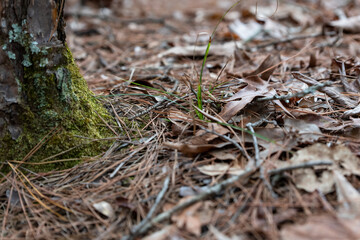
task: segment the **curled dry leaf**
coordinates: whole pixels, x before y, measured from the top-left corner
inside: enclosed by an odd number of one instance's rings
[[[220,113],[219,115],[226,121],[230,120],[234,116],[248,104],[251,103],[254,98],[260,96],[272,96],[276,94],[275,90],[269,86],[269,83],[263,80],[257,76],[246,77],[244,80],[248,85],[226,100],[228,102]]]
[[[112,207],[108,202],[102,201],[98,203],[94,203],[93,206],[96,210],[105,216],[109,218],[113,218],[115,216],[114,211]]]
[[[219,137],[218,135],[211,133],[207,132],[204,130],[201,130],[197,131],[194,137],[190,138],[187,142],[183,143],[178,143],[166,142],[165,141],[164,146],[174,149],[176,149],[185,154],[190,155],[196,155],[196,154],[210,151],[212,149],[220,149],[229,144],[231,144],[227,142],[218,144],[208,144],[208,142],[210,142],[215,139]],[[211,131],[223,135],[229,132],[230,131],[226,128],[218,124],[213,123],[209,123],[207,124],[207,128]]]
[[[183,153],[187,155],[195,155],[200,153],[207,152],[212,149],[217,148],[221,148],[229,144],[230,143],[213,144],[209,144],[195,145],[191,143],[178,143],[166,142],[165,141],[164,146],[174,149],[176,149]]]

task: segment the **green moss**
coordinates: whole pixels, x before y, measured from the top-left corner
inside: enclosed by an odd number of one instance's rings
[[[12,139],[10,132],[0,139],[0,154],[2,160],[21,160],[50,132],[56,128],[56,134],[50,136],[42,147],[31,156],[29,162],[38,162],[57,154],[64,153],[51,160],[61,159],[78,158],[89,156],[95,156],[106,150],[111,142],[100,140],[95,141],[94,139],[103,139],[113,135],[105,125],[103,121],[112,122],[113,120],[99,101],[93,96],[74,61],[71,53],[67,46],[40,47],[23,28],[15,24],[9,34],[9,44],[13,41],[22,45],[26,53],[22,57],[22,64],[24,68],[24,78],[20,83],[18,79],[19,89],[23,97],[22,104],[23,112],[21,116],[22,128],[22,134],[16,139]],[[44,171],[67,168],[76,165],[78,161],[65,162],[42,165],[24,165],[24,167],[36,171]]]

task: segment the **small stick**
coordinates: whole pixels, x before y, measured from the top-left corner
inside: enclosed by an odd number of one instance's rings
[[[141,116],[147,113],[163,104],[166,100],[165,98],[155,104],[151,106],[145,110],[139,113],[134,116],[130,117],[129,120],[132,120]],[[169,92],[170,94],[174,93],[177,89],[179,85],[179,81],[177,79],[167,75],[165,76],[157,76],[157,75],[153,78],[159,78],[163,80],[167,79],[174,83],[174,85],[170,92]]]
[[[343,95],[333,88],[329,87],[323,87],[318,90],[326,94],[336,102],[345,107],[350,108],[354,108],[356,105],[355,101]],[[292,75],[297,79],[311,86],[313,85],[317,85],[318,84],[317,80],[314,79],[303,74],[299,72],[292,72]]]
[[[274,191],[271,185],[265,176],[265,170],[263,165],[262,167],[263,160],[260,160],[258,143],[257,140],[254,129],[253,130],[253,125],[256,126],[260,125],[263,121],[264,120],[261,120],[255,123],[249,123],[246,125],[252,134],[254,148],[255,150],[255,161],[256,167],[259,167],[260,169],[260,177],[263,182],[270,192],[273,198],[278,198],[278,196]]]
[[[199,194],[188,199],[180,204],[177,205],[169,210],[162,213],[158,215],[145,224],[141,229],[137,231],[138,236],[144,234],[155,225],[169,218],[174,214],[196,203],[208,198],[213,195],[220,193],[224,189],[230,185],[242,179],[248,178],[250,176],[258,169],[255,168],[245,170],[243,173],[233,176],[226,180],[209,188],[203,192]],[[132,240],[135,236],[131,236],[126,236],[121,239],[123,240]]]
[[[154,204],[151,208],[149,212],[145,218],[136,226],[131,230],[131,237],[137,236],[139,231],[140,230],[150,221],[153,215],[164,196],[169,186],[170,178],[171,177],[167,176],[164,182],[162,190],[159,193],[156,199]]]
[[[300,40],[310,38],[314,38],[324,36],[323,32],[319,32],[321,33],[317,33],[306,35],[304,35],[292,36],[288,38],[276,40],[271,42],[260,44],[253,47],[246,47],[245,50],[250,51],[255,51],[259,49],[269,47],[267,46],[275,45],[283,43],[291,42],[295,40]],[[333,36],[337,33],[335,32],[331,32],[325,35],[329,36]]]
[[[242,155],[247,157],[249,162],[249,163],[253,163],[255,161],[249,157],[248,154],[246,154],[243,148],[235,141],[229,137],[226,136],[218,133],[214,131],[206,129],[205,127],[199,125],[200,128],[205,131],[209,133],[215,134],[216,135],[231,143],[237,148],[238,148]],[[252,164],[248,166],[254,166],[254,164]]]
[[[230,185],[242,179],[250,178],[249,177],[258,170],[258,168],[250,168],[252,169],[247,169],[242,173],[238,175],[235,175],[209,188],[203,192],[188,199],[180,204],[179,204],[167,211],[163,212],[156,216],[148,222],[140,229],[137,232],[137,236],[145,234],[149,230],[155,225],[169,218],[174,214],[196,203],[206,199],[215,194],[217,194]],[[310,162],[289,166],[282,168],[275,169],[268,171],[268,175],[273,175],[281,173],[286,171],[299,169],[302,168],[310,168],[319,165],[331,165],[334,163],[330,161],[316,161]],[[136,236],[124,236],[121,240],[131,240]]]
[[[288,166],[271,170],[267,171],[270,176],[279,174],[283,172],[288,171],[299,169],[307,168],[311,168],[315,166],[330,165],[334,164],[333,163],[332,161],[314,161],[310,162],[307,162],[299,164],[293,165]]]
[[[320,89],[333,84],[332,82],[328,81],[327,82],[321,83],[319,83],[303,90],[303,91],[298,92],[280,96],[279,95],[275,95],[271,97],[264,97],[256,99],[257,102],[267,101],[276,100],[287,100],[293,98],[301,98],[309,94],[311,94]]]
[[[251,50],[255,49],[265,48],[272,45],[276,45],[278,44],[290,42],[295,40],[299,40],[309,38],[314,38],[319,37],[323,35],[323,33],[314,33],[316,34],[303,35],[293,36],[288,38],[282,39],[277,40],[266,43],[260,44],[253,47],[248,47],[247,50]]]

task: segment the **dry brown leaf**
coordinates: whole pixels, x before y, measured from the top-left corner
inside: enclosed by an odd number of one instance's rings
[[[195,235],[196,236],[200,236],[201,234],[201,227],[202,225],[200,219],[198,215],[188,215],[186,218],[185,226],[186,230]]]
[[[294,171],[294,177],[296,186],[309,192],[313,192],[317,189],[321,190],[325,194],[334,190],[334,178],[331,169],[338,169],[342,174],[347,175],[351,174],[360,175],[360,160],[346,147],[342,145],[337,145],[333,147],[329,147],[324,144],[317,143],[315,144],[297,151],[290,160],[290,163],[277,161],[277,165],[286,166],[290,164],[299,164],[311,161],[330,161],[334,162],[334,166],[325,166],[315,168],[324,170],[316,173],[313,169],[299,169]]]
[[[339,217],[349,218],[347,219],[351,218],[360,217],[360,195],[358,191],[354,188],[340,172],[335,170],[334,173],[335,184],[336,184],[337,199],[340,204],[339,208],[337,209]]]
[[[321,137],[322,132],[321,131],[317,125],[312,123],[307,123],[306,121],[302,120],[292,119],[286,118],[284,121],[284,126],[287,131],[292,132],[296,132],[298,136],[297,137],[299,142],[305,143],[306,142],[313,142],[317,140]]]
[[[230,237],[228,237],[224,234],[222,233],[216,228],[212,225],[210,225],[209,228],[210,231],[214,236],[216,240],[243,240],[248,239],[245,234],[243,235],[237,235],[239,236],[234,235]]]
[[[176,149],[186,154],[196,154],[209,151],[210,150],[216,147],[216,144],[212,144],[196,145],[189,144],[183,143],[178,143],[166,142],[165,141],[164,146],[174,149]]]
[[[344,113],[342,117],[346,118],[352,116],[359,115],[360,113],[360,105],[359,105],[353,109],[346,111]]]
[[[279,55],[268,55],[262,62],[256,70],[252,72],[248,73],[244,73],[243,76],[246,77],[254,76],[260,74],[259,77],[264,80],[268,80],[272,74],[275,70],[277,66],[276,65],[280,62],[280,58]]]
[[[202,224],[199,217],[197,212],[199,208],[203,207],[203,202],[198,202],[187,208],[177,215],[172,216],[171,219],[172,221],[176,222],[176,224],[179,229],[183,229],[184,228],[191,233],[192,233],[198,237],[201,233],[201,228]],[[181,199],[179,203],[180,204],[188,199],[190,197],[186,197],[182,199]]]
[[[208,123],[207,129],[211,131],[215,132],[221,135],[224,135],[228,133],[229,131],[229,129],[222,126],[216,123]],[[196,132],[196,136],[200,136],[207,142],[209,142],[219,137],[218,135],[212,133],[208,133],[204,130],[200,130]]]
[[[218,150],[213,150],[208,153],[216,158],[216,159],[221,160],[237,160],[237,156],[233,153],[233,151],[225,149],[222,149]]]
[[[237,165],[233,166],[228,165],[230,164],[222,163],[214,163],[216,164],[206,165],[198,167],[199,171],[204,174],[210,176],[216,176],[225,174],[238,175],[239,175],[244,172],[244,169]]]
[[[172,120],[177,121],[192,122],[193,120],[194,119],[190,116],[178,110],[174,110],[173,109],[169,110],[169,111],[167,115],[168,118]]]
[[[342,239],[351,240],[360,239],[360,219],[355,219],[349,220],[336,218],[330,215],[321,215],[319,216],[310,216],[306,221],[306,223],[302,224],[288,225],[282,228],[280,233],[281,239],[286,240],[338,240]]]
[[[354,108],[356,106],[356,102],[350,98],[345,95],[341,94],[341,93],[337,88],[333,87],[324,87],[320,89],[317,91],[325,93],[336,102],[343,106],[344,107],[350,108]],[[292,72],[292,75],[297,79],[309,85],[310,86],[317,85],[318,81],[312,78],[298,72]]]
[[[143,240],[166,240],[170,238],[170,237],[174,237],[176,233],[177,227],[173,225],[169,225],[171,226],[167,226],[158,231],[155,232],[150,235],[143,238]]]
[[[276,94],[275,90],[270,87],[268,83],[257,76],[252,76],[245,79],[244,80],[248,85],[226,100],[228,102],[220,113],[220,116],[226,121],[230,120],[234,116],[248,104],[257,96],[271,96]]]

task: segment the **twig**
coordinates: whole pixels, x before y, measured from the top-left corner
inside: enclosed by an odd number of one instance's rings
[[[172,89],[171,89],[169,93],[171,94],[175,92],[177,89],[179,85],[179,81],[177,79],[167,75],[163,76],[160,76],[156,75],[152,77],[154,78],[158,78],[162,80],[169,80],[174,83],[174,85]],[[129,120],[132,120],[145,114],[158,107],[163,104],[166,100],[164,97],[163,99],[158,102],[145,110],[139,113],[134,116],[130,117]]]
[[[253,143],[255,151],[255,166],[258,167],[260,166],[262,162],[260,160],[259,153],[259,149],[256,136],[255,137],[255,132],[252,126],[252,123],[248,123],[247,125],[246,123],[247,128],[249,129],[252,134],[250,135],[252,135]]]
[[[180,100],[184,99],[189,96],[189,94],[185,94],[185,95],[181,97],[168,102],[169,103],[166,103],[165,107],[169,107],[171,105],[176,103]]]
[[[206,199],[213,195],[220,193],[224,189],[234,183],[238,181],[249,177],[259,169],[257,168],[250,168],[252,169],[247,169],[242,173],[238,175],[232,176],[232,177],[205,190],[201,193],[188,199],[180,204],[177,205],[169,210],[162,213],[158,215],[149,221],[140,228],[137,232],[137,236],[145,234],[147,231],[155,225],[169,218],[174,214],[196,203]],[[310,168],[315,166],[326,165],[331,165],[334,163],[330,161],[316,161],[312,162],[308,162],[304,163],[271,170],[267,172],[270,175],[275,175],[287,171],[294,170],[302,168]],[[123,240],[130,240],[136,236],[126,236],[121,239]]]
[[[288,171],[305,168],[311,168],[315,166],[330,165],[334,164],[333,163],[332,161],[314,161],[310,162],[307,162],[299,164],[293,165],[288,166],[271,170],[270,169],[267,173],[271,176],[272,175],[276,175],[286,171]]]
[[[164,182],[162,190],[161,190],[156,199],[154,204],[151,208],[149,212],[145,218],[136,226],[131,230],[131,238],[138,236],[138,232],[147,224],[148,224],[157,208],[164,196],[169,186],[170,178],[171,177],[167,176]]]
[[[249,51],[254,51],[258,49],[267,47],[273,45],[275,45],[283,43],[292,42],[290,41],[305,39],[310,38],[314,38],[319,37],[325,35],[321,32],[319,33],[318,33],[306,35],[293,36],[288,38],[282,39],[277,40],[262,44],[257,45],[253,47],[246,47],[246,50]]]
[[[356,105],[355,101],[341,94],[336,90],[334,88],[328,87],[322,87],[324,88],[320,88],[319,91],[324,93],[328,95],[330,97],[336,102],[348,108],[354,108]],[[313,85],[317,85],[318,84],[317,80],[314,79],[303,74],[299,72],[292,72],[292,75],[297,79],[311,86]]]
[[[125,163],[141,150],[144,148],[141,148],[143,147],[139,148],[135,150],[126,157],[125,160],[120,163],[116,168],[109,176],[111,178],[113,178]]]
[[[274,100],[286,100],[294,98],[301,98],[309,94],[311,94],[320,89],[333,84],[331,81],[326,81],[328,82],[320,83],[319,83],[303,90],[303,91],[298,92],[280,96],[279,95],[275,95],[270,97],[264,97],[256,99],[257,102],[269,101]]]
[[[257,126],[261,124],[263,121],[261,120],[255,123],[249,123],[246,125],[249,130],[251,131],[253,140],[253,143],[255,151],[255,161],[256,167],[259,167],[260,169],[260,177],[263,182],[270,192],[273,198],[278,198],[278,196],[274,191],[271,185],[268,181],[265,176],[265,173],[264,166],[262,166],[263,160],[260,160],[258,143],[257,140],[253,126]]]
[[[199,125],[200,128],[205,131],[209,133],[214,134],[233,144],[236,148],[238,148],[242,155],[247,157],[250,164],[254,162],[254,160],[249,157],[248,154],[246,154],[243,148],[235,141],[229,137],[226,136],[218,133],[212,130],[207,129],[204,127]],[[253,167],[255,164],[252,164]],[[251,164],[250,165],[248,166],[251,166]]]
[[[142,228],[138,230],[138,235],[144,234],[151,228],[155,225],[165,220],[170,218],[173,214],[186,208],[196,203],[208,198],[213,195],[220,193],[224,189],[230,185],[240,180],[240,179],[247,178],[253,174],[257,169],[255,168],[245,170],[243,173],[234,176],[224,181],[209,188],[203,192],[195,196],[188,199],[180,204],[177,205],[169,210],[162,213],[153,218],[152,220],[145,224]],[[132,239],[132,236],[126,236],[121,239],[124,240],[128,240]]]

